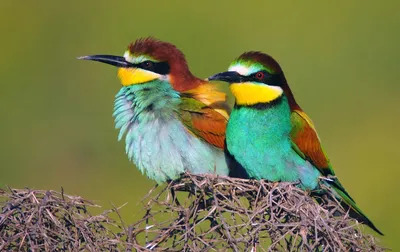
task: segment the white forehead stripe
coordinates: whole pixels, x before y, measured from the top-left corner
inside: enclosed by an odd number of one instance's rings
[[[155,61],[143,55],[137,57],[132,55],[129,51],[126,51],[124,54],[124,56],[125,60],[131,63],[135,64],[143,62],[148,60]]]
[[[238,73],[243,76],[245,76],[249,75],[250,71],[250,68],[248,67],[246,67],[242,65],[236,65],[229,67],[228,71],[233,71]]]
[[[131,62],[133,57],[132,56],[129,51],[125,51],[124,55],[123,55],[126,61]]]
[[[249,65],[245,65],[240,63],[236,63],[236,64],[230,66],[228,70],[230,71],[234,71],[238,73],[243,76],[248,76],[257,72],[261,70],[260,66],[255,64]]]

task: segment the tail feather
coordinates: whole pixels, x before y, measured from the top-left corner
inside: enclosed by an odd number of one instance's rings
[[[383,236],[384,235],[369,219],[361,210],[352,199],[344,189],[342,186],[337,186],[337,184],[335,183],[331,183],[327,181],[324,181],[324,183],[327,187],[331,189],[331,191],[335,197],[339,200],[341,204],[345,209],[349,211],[350,216],[360,222],[368,226],[379,234]]]

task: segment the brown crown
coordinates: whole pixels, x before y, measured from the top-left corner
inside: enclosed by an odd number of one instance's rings
[[[155,59],[155,60],[168,62],[170,69],[170,81],[174,89],[178,91],[185,91],[197,87],[201,82],[201,80],[195,77],[190,71],[187,62],[183,53],[174,45],[170,43],[162,41],[152,37],[148,37],[139,39],[129,45],[128,49],[132,55],[146,55],[151,57]]]
[[[258,62],[262,64],[267,68],[273,71],[273,73],[277,74],[282,73],[282,70],[278,62],[269,55],[261,52],[255,51],[249,51],[251,52],[246,52],[239,56],[239,60],[251,61]]]

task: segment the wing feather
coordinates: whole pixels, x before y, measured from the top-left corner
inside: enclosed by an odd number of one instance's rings
[[[321,145],[320,140],[314,126],[311,120],[304,111],[300,110],[293,110],[291,114],[292,129],[291,136],[292,140],[297,146],[299,150],[303,153],[307,160],[314,164],[325,177],[329,175],[334,176],[335,174],[332,168],[329,160],[323,150]]]
[[[333,185],[336,190],[347,196],[355,205],[355,202],[352,198],[347,192],[336,177],[333,169],[331,165],[329,160],[323,150],[318,136],[314,126],[311,120],[304,111],[300,110],[293,110],[291,114],[292,130],[291,134],[292,142],[292,146],[295,151],[303,158],[309,161],[320,171],[322,175],[328,178],[327,183]]]
[[[209,84],[204,84],[194,90],[190,90],[183,93],[182,94],[179,113],[181,117],[181,120],[189,131],[193,134],[202,139],[210,144],[222,149],[225,147],[225,135],[226,127],[229,115],[229,107],[226,103],[226,95],[223,93],[218,91]]]

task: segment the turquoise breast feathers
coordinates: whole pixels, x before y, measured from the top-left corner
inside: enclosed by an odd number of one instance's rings
[[[234,157],[245,169],[250,177],[257,179],[266,179],[272,181],[300,181],[303,188],[312,189],[317,187],[319,174],[318,170],[314,168],[310,162],[300,157],[293,149],[291,145],[290,134],[291,129],[290,116],[290,109],[286,97],[284,96],[274,105],[274,109],[257,109],[257,107],[244,107],[236,106],[232,112],[227,127],[227,146],[228,150]]]
[[[178,178],[183,172],[188,171],[195,174],[204,173],[214,173],[225,175],[229,174],[223,151],[212,146],[206,143],[189,132],[180,120],[177,112],[180,101],[180,93],[172,89],[168,82],[159,80],[143,84],[127,86],[122,87],[116,96],[113,115],[115,119],[115,127],[120,130],[117,140],[121,140],[125,134],[126,152],[130,160],[136,165],[139,170],[150,178],[160,183],[169,180]]]

